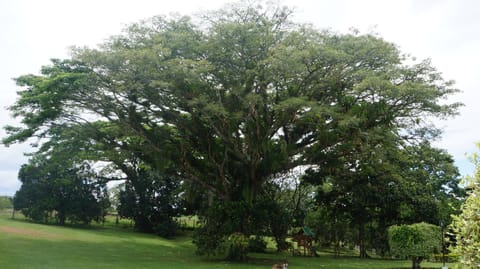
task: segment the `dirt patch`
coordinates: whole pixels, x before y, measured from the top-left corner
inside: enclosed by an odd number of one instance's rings
[[[1,232],[14,235],[18,235],[26,237],[34,238],[39,239],[55,239],[59,237],[54,234],[48,233],[49,232],[36,231],[31,229],[19,228],[15,227],[3,226],[4,227],[0,227],[0,232]]]

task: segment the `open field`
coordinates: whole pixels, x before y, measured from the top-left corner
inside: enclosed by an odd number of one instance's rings
[[[269,254],[254,254],[247,263],[231,263],[219,260],[196,256],[194,247],[189,237],[179,237],[174,240],[167,240],[149,235],[135,233],[125,229],[106,227],[80,228],[62,227],[29,223],[22,220],[13,220],[4,215],[0,219],[0,269],[68,269],[115,268],[162,269],[205,268],[270,269],[272,264],[287,258],[291,269],[325,268],[340,269],[370,268],[374,269],[401,268],[409,268],[410,261],[393,261],[376,259],[362,260],[353,257],[333,258],[330,254],[324,253],[319,258],[291,257],[286,254],[278,254],[273,252]],[[432,264],[424,263],[423,267],[434,268],[440,268],[441,264]]]

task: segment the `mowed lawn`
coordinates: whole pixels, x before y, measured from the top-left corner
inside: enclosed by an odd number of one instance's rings
[[[335,258],[328,254],[323,255],[319,258],[303,257],[291,257],[287,254],[278,254],[274,252],[265,254],[254,254],[248,262],[242,263],[232,263],[216,259],[209,259],[194,255],[195,248],[190,237],[179,237],[173,240],[167,240],[154,236],[136,233],[123,229],[95,227],[91,228],[82,228],[62,227],[30,223],[20,220],[13,220],[0,215],[0,269],[80,269],[103,268],[128,269],[132,268],[145,269],[153,268],[160,269],[206,268],[270,269],[275,262],[288,259],[290,269],[330,268],[334,269],[365,268],[379,269],[398,268],[410,268],[410,261],[394,261],[375,259],[361,260],[353,257]],[[426,267],[441,268],[440,264],[422,264]]]

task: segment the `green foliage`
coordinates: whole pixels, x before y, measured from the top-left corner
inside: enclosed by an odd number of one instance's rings
[[[428,143],[422,143],[415,147],[408,147],[400,160],[402,167],[409,167],[410,169],[402,171],[403,182],[401,186],[401,194],[406,198],[402,204],[406,210],[401,214],[404,221],[410,223],[424,221],[431,223],[451,223],[451,214],[457,214],[466,194],[460,183],[461,178],[452,156],[443,150],[434,148]],[[430,198],[435,196],[435,200]]]
[[[255,235],[257,236],[251,237],[249,238],[248,243],[248,251],[251,252],[262,253],[266,252],[267,248],[267,242],[261,236]]]
[[[216,255],[220,253],[226,253],[227,257],[233,259],[244,259],[246,254],[244,251],[248,251],[248,236],[255,235],[272,234],[277,244],[277,248],[281,250],[286,250],[286,239],[290,223],[290,215],[274,201],[270,200],[259,199],[253,205],[245,202],[229,202],[215,203],[207,209],[206,213],[202,214],[203,218],[203,223],[200,228],[195,230],[194,242],[198,248],[197,253],[201,255]],[[240,234],[247,238],[247,247],[243,247],[243,243],[238,246],[230,246],[231,236]],[[237,251],[240,253],[231,253],[231,251]]]
[[[472,154],[471,159],[476,168],[475,174],[466,178],[468,186],[470,191],[466,200],[462,206],[460,214],[454,216],[454,220],[452,226],[456,235],[456,244],[453,249],[455,254],[460,255],[460,263],[467,268],[477,268],[480,263],[480,188],[479,184],[480,180],[480,157],[476,154]],[[476,145],[480,149],[480,143]]]
[[[243,248],[241,243],[239,246],[235,245],[230,245],[236,242],[237,237],[233,236],[231,243],[229,238],[233,235],[245,234],[237,231],[247,231],[251,230],[250,225],[255,225],[255,223],[251,216],[251,206],[244,202],[227,202],[223,203],[216,203],[210,207],[204,216],[203,223],[200,228],[195,230],[194,239],[194,244],[198,246],[197,254],[210,256],[222,253],[227,253],[227,256],[234,259],[243,259],[246,254],[244,252],[248,248]],[[241,221],[247,219],[250,221]],[[248,245],[248,236],[246,244]],[[234,252],[239,251],[239,253],[231,253]]]
[[[462,208],[461,214],[454,219],[454,224],[456,235],[456,247],[454,248],[456,253],[461,256],[460,262],[468,268],[476,268],[480,262],[480,216],[479,212],[480,204],[480,191],[478,187],[476,187],[470,194]]]
[[[269,228],[270,233],[273,237],[276,243],[277,249],[279,251],[283,251],[288,249],[289,245],[287,241],[288,232],[291,227],[292,223],[292,217],[290,212],[280,204],[269,202],[271,203],[265,203],[266,207],[263,209],[267,209],[264,212]]]
[[[227,259],[232,260],[241,261],[246,260],[248,252],[249,241],[249,237],[239,232],[229,235],[225,243],[228,250],[227,253]]]
[[[318,207],[315,211],[311,211],[305,218],[305,225],[311,228],[316,237],[320,245],[326,246],[333,245],[335,251],[337,255],[340,250],[340,243],[346,241],[353,241],[351,236],[349,237],[350,218],[344,213],[332,211],[330,208]]]
[[[64,125],[59,125],[51,129],[52,137],[42,145],[37,153],[31,154],[30,160],[20,168],[18,177],[22,184],[20,188],[16,193],[14,199],[14,208],[23,212],[25,216],[39,222],[48,222],[50,218],[54,217],[56,222],[63,225],[67,220],[74,223],[83,223],[87,224],[93,221],[102,221],[107,212],[109,202],[106,187],[106,182],[102,181],[91,166],[91,162],[84,159],[87,143],[74,135],[76,128],[70,128]]]
[[[37,160],[37,163],[32,162],[21,167],[19,174],[19,178],[22,183],[21,187],[15,194],[13,202],[15,210],[21,210],[26,217],[39,222],[48,222],[52,212],[58,224],[63,225],[68,220],[74,223],[83,223],[87,224],[94,220],[98,222],[102,220],[106,214],[107,209],[109,205],[105,184],[97,183],[91,180],[84,170],[74,167],[63,167],[61,163],[52,163],[46,160],[42,161]]]
[[[294,193],[300,193],[299,187],[293,190],[289,188],[283,188],[275,183],[270,183],[273,190],[269,189],[265,194],[257,198],[257,200],[254,205],[253,211],[255,222],[255,227],[254,234],[261,235],[267,235],[272,236],[275,241],[276,245],[278,251],[283,251],[288,249],[289,245],[286,239],[287,239],[288,233],[293,224],[295,216],[297,212],[306,209],[304,208],[299,208],[297,201],[301,201],[305,202],[303,196],[295,197]]]
[[[379,254],[383,255],[388,253],[387,233],[386,228],[396,223],[414,223],[423,221],[433,223],[449,223],[451,214],[457,213],[465,193],[459,185],[460,179],[458,170],[454,165],[453,158],[442,150],[435,149],[427,142],[423,142],[403,148],[397,147],[395,140],[385,141],[372,149],[365,142],[360,146],[362,151],[352,153],[352,160],[342,157],[347,162],[344,167],[340,166],[335,167],[333,171],[326,174],[321,170],[308,170],[304,177],[306,181],[318,185],[317,202],[320,212],[312,213],[308,221],[330,232],[327,237],[332,237],[336,234],[350,237],[348,241],[354,241],[363,248],[375,248]],[[385,135],[383,139],[392,138]],[[360,242],[363,236],[364,245]]]
[[[388,230],[388,235],[391,252],[391,254],[401,258],[410,258],[413,262],[413,268],[420,268],[418,266],[423,259],[430,257],[435,253],[441,252],[442,244],[442,235],[440,227],[431,224],[423,223],[415,223],[417,224],[407,225],[391,226]]]
[[[13,208],[12,197],[4,196],[0,196],[0,210],[8,209],[12,209]]]
[[[124,185],[124,189],[119,192],[119,200],[118,213],[121,217],[133,219],[136,230],[141,232],[154,233],[167,238],[174,236],[176,233],[177,225],[173,218],[178,215],[178,181],[172,179],[155,171],[147,171],[143,169],[138,169],[138,174],[130,176]]]

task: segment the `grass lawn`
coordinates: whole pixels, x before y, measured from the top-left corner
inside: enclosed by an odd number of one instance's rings
[[[125,229],[116,229],[111,227],[75,228],[35,224],[19,220],[13,220],[5,216],[0,216],[0,269],[84,269],[101,268],[130,269],[128,268],[145,269],[153,268],[160,269],[206,268],[270,269],[273,263],[287,259],[291,269],[330,268],[334,269],[375,268],[382,269],[395,268],[410,268],[410,261],[394,261],[375,259],[361,260],[353,257],[335,258],[325,253],[318,258],[302,257],[291,257],[287,254],[252,254],[252,258],[247,263],[232,263],[198,256],[194,254],[195,249],[189,237],[179,237],[174,240],[167,240],[149,235],[135,233]],[[423,267],[434,268],[440,268],[442,264],[432,264],[424,263]]]

